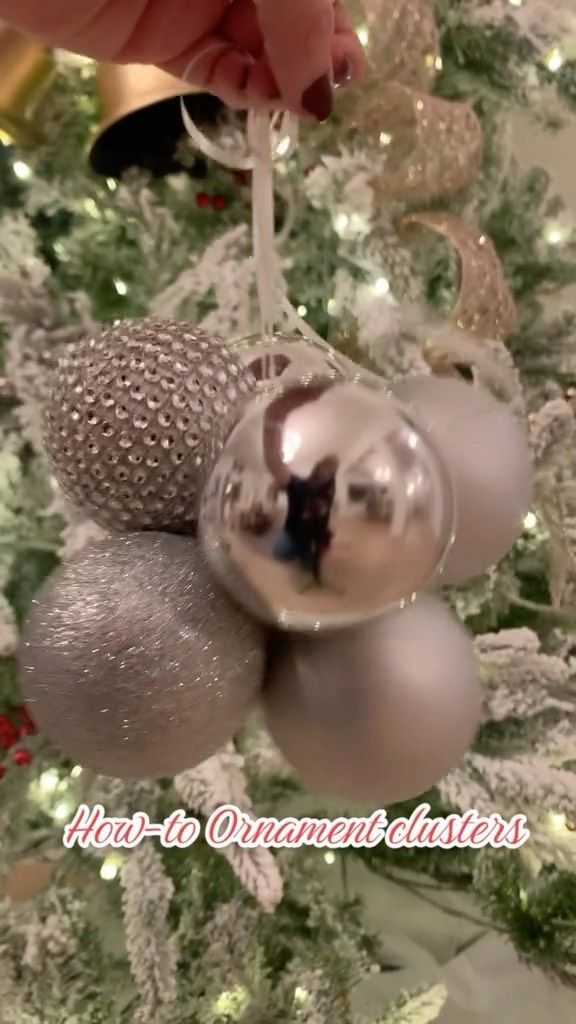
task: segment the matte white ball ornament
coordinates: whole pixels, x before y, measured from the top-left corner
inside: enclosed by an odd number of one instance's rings
[[[531,506],[533,485],[532,466],[527,434],[506,404],[496,400],[484,389],[455,379],[420,376],[403,380],[393,385],[393,393],[406,405],[432,439],[448,471],[454,489],[456,521],[454,542],[447,552],[438,580],[447,584],[459,583],[484,572],[506,554],[521,533],[524,519]]]
[[[425,594],[414,603],[360,627],[320,637],[290,636],[273,659],[263,698],[266,721],[272,737],[282,753],[312,790],[348,799],[373,800],[378,807],[422,794],[459,762],[472,742],[480,717],[482,697],[470,640],[464,629],[438,597]]]

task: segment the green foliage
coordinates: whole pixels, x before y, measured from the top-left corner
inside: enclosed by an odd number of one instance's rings
[[[576,986],[576,876],[572,873],[544,869],[535,880],[523,864],[519,855],[503,852],[489,854],[479,862],[476,877],[476,888],[493,922],[509,934],[522,958],[561,979],[566,984]]]

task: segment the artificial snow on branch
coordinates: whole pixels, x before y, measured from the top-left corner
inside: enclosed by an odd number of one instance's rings
[[[246,790],[246,782],[243,771],[244,759],[235,749],[232,744],[228,744],[223,750],[196,768],[178,775],[174,780],[174,788],[184,799],[189,808],[204,815],[208,816],[221,805],[234,804],[247,813],[252,813],[252,805]],[[237,877],[265,911],[272,912],[282,898],[283,890],[282,878],[275,859],[271,852],[264,848],[244,848],[234,843],[222,849],[222,853],[229,861]]]
[[[160,854],[151,841],[146,841],[125,853],[126,859],[121,872],[122,900],[127,953],[138,992],[139,1004],[134,1024],[157,1024],[171,1019],[170,1012],[177,995],[176,977],[177,959],[175,943],[168,924],[168,913],[174,887],[165,872]]]

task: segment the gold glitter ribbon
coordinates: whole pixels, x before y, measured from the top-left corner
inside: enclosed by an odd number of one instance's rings
[[[458,298],[450,319],[461,329],[483,337],[503,341],[514,331],[517,323],[517,312],[514,300],[504,275],[502,267],[493,243],[476,225],[466,223],[454,215],[441,211],[419,211],[403,217],[399,227],[406,232],[415,228],[429,229],[446,239],[456,249],[460,262],[460,286]]]
[[[389,202],[394,200],[426,202],[460,190],[474,180],[479,171],[482,157],[482,128],[472,108],[468,103],[450,102],[413,90],[396,82],[387,85],[373,97],[363,115],[364,122],[373,135],[377,124],[383,157],[382,170],[372,182],[378,199]]]
[[[441,64],[439,60],[440,52],[439,34],[433,13],[427,0],[364,0],[363,4],[369,34],[366,51],[369,67],[378,77],[379,81],[394,81],[426,92],[430,90]]]

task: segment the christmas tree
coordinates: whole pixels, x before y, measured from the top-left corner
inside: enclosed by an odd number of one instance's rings
[[[143,810],[159,822],[178,806],[202,817],[231,802],[255,813],[279,815],[299,783],[256,722],[202,766],[170,780],[130,783],[95,775],[62,757],[35,728],[22,705],[15,658],[19,632],[37,589],[55,566],[103,535],[100,528],[71,509],[58,490],[43,451],[42,412],[56,359],[103,321],[147,315],[190,321],[228,340],[253,335],[258,320],[247,177],[200,158],[187,137],[160,138],[158,118],[143,106],[135,127],[118,116],[112,143],[101,131],[96,73],[92,63],[58,51],[35,117],[7,123],[0,152],[0,311],[2,342],[0,487],[2,603],[0,609],[0,856],[3,886],[0,974],[1,1020],[7,1024],[126,1022],[350,1022],[358,1019],[354,993],[364,980],[390,966],[356,899],[328,897],[323,884],[324,854],[317,850],[213,849],[200,841],[187,850],[163,849],[151,840],[125,851],[64,849],[61,830],[79,804],[102,804],[113,817]],[[471,631],[485,689],[485,714],[472,750],[430,793],[387,810],[393,819],[427,799],[434,812],[525,813],[531,830],[530,843],[518,850],[369,849],[346,852],[338,861],[361,857],[372,872],[421,894],[472,890],[478,921],[509,937],[522,959],[570,985],[576,968],[576,632],[576,491],[572,453],[576,396],[575,317],[570,311],[548,317],[545,299],[576,280],[576,235],[543,170],[519,166],[510,147],[509,120],[519,107],[552,133],[576,105],[576,15],[534,0],[385,0],[377,18],[357,10],[356,24],[372,65],[364,83],[340,96],[334,116],[321,127],[304,127],[298,149],[277,167],[276,198],[280,257],[290,299],[300,316],[337,349],[392,382],[417,373],[462,377],[493,390],[528,421],[536,472],[535,502],[513,551],[488,573],[446,594],[460,619]],[[439,1017],[446,993],[437,986],[381,1007],[380,1024],[423,1024]],[[239,127],[209,97],[195,97],[193,114],[222,138]],[[105,163],[126,145],[119,167]]]

